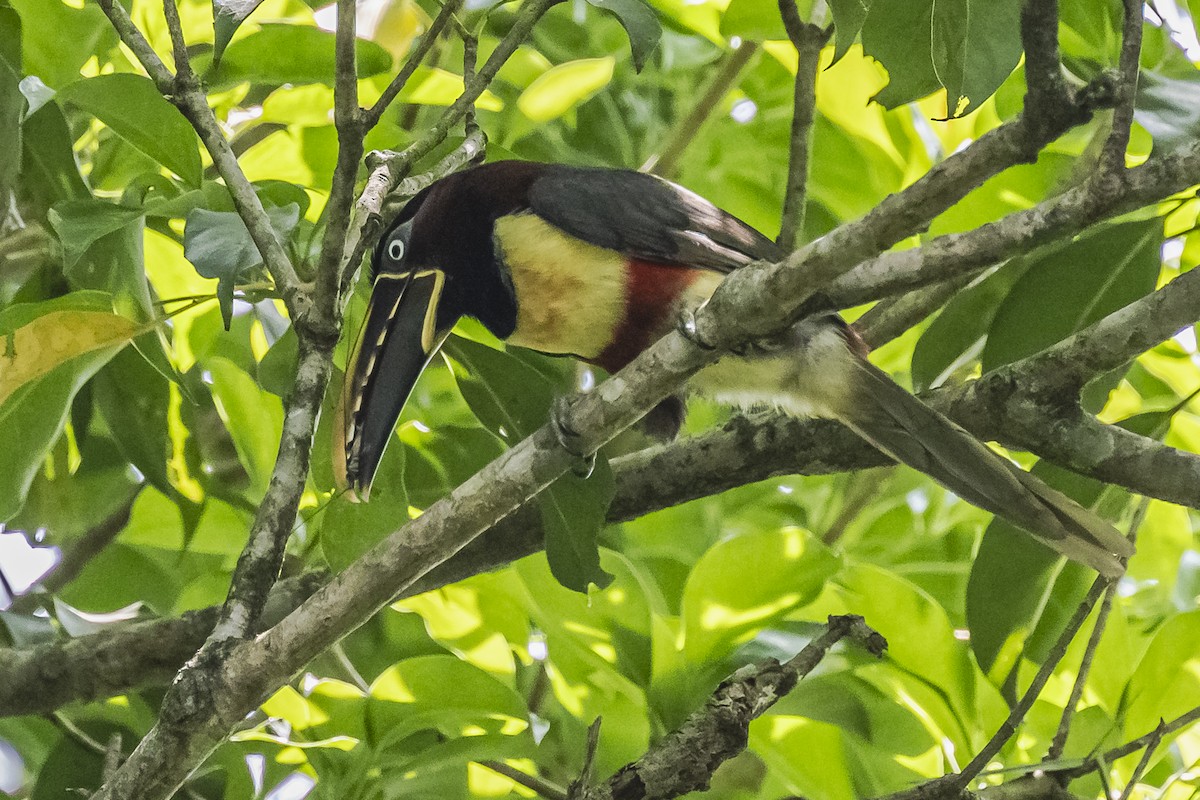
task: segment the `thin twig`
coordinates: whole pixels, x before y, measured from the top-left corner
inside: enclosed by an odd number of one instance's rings
[[[339,266],[352,218],[355,185],[364,150],[364,139],[367,127],[362,123],[358,103],[355,47],[356,35],[356,0],[339,0],[336,37],[339,66],[335,86],[335,123],[338,133],[338,151],[326,213],[326,224],[316,271],[316,305],[332,324],[335,337],[339,327]]]
[[[122,743],[122,736],[120,732],[115,732],[110,736],[105,753],[102,772],[102,781],[107,781],[117,771],[123,758]]]
[[[163,0],[164,13],[171,41],[176,71],[176,82],[185,86],[195,79],[188,53],[178,9],[176,4],[177,0]]]
[[[725,56],[716,72],[688,114],[675,126],[673,134],[661,151],[651,157],[641,166],[641,170],[669,178],[676,173],[683,153],[709,118],[719,109],[721,100],[737,82],[740,75],[759,48],[759,43],[744,39],[737,47]]]
[[[898,337],[943,307],[964,288],[976,280],[977,276],[970,272],[963,272],[937,283],[914,289],[904,294],[883,299],[855,321],[854,325],[870,348],[877,348]]]
[[[389,183],[393,184],[407,176],[416,162],[430,152],[443,141],[451,128],[466,115],[508,59],[525,40],[546,11],[561,0],[527,0],[518,11],[511,27],[470,83],[465,83],[463,93],[448,107],[417,142],[400,152],[377,151],[369,155],[367,167],[373,170],[380,166],[387,166]]]
[[[124,44],[133,52],[161,92],[170,99],[191,123],[210,155],[267,268],[275,282],[294,320],[302,318],[309,307],[309,299],[282,245],[279,241],[254,188],[246,178],[219,125],[202,88],[190,71],[174,77],[131,20],[121,3],[110,0],[97,0]],[[184,42],[178,14],[168,14],[167,19],[173,42]]]
[[[802,21],[795,0],[777,0],[787,34],[798,54],[798,64],[794,83],[793,106],[789,152],[789,167],[778,243],[786,250],[794,249],[798,235],[802,235],[807,204],[807,189],[812,128],[816,110],[816,85],[821,52],[833,30]]]
[[[582,799],[586,794],[592,782],[596,755],[598,751],[600,730],[602,721],[602,717],[596,717],[588,729],[583,764],[578,778],[569,785],[567,794],[568,800]]]
[[[483,760],[476,763],[502,775],[536,793],[547,800],[569,800],[567,791],[556,785],[543,779],[529,774],[498,760]]]
[[[88,530],[64,551],[61,558],[51,571],[42,577],[39,582],[42,592],[49,594],[57,593],[78,576],[91,560],[101,553],[125,528],[129,521],[133,506],[141,487],[137,487],[126,501],[107,517]],[[30,613],[37,608],[39,593],[24,594],[13,602],[10,610],[19,613]]]
[[[1087,759],[1083,764],[1058,772],[1070,780],[1095,770],[1100,763],[1110,763],[1131,754],[1195,723],[1200,721],[1200,705],[1189,711],[1166,723],[1161,723],[1153,730],[1122,745],[1107,751],[1099,757]]]
[[[482,157],[486,148],[486,138],[481,129],[477,128],[468,134],[465,140],[428,172],[406,178],[393,188],[388,165],[382,164],[374,168],[356,206],[357,224],[353,226],[345,242],[345,253],[342,260],[343,271],[341,276],[339,294],[345,301],[356,278],[361,261],[367,250],[373,247],[382,227],[381,211],[385,197],[411,197],[437,180],[461,169],[470,163]]]
[[[884,800],[919,800],[933,796],[953,797],[966,788],[968,784],[986,768],[993,758],[1013,736],[1038,698],[1066,652],[1071,642],[1108,585],[1108,581],[1100,576],[1093,584],[1044,660],[1028,689],[1011,711],[1008,717],[989,741],[961,771],[888,796]]]
[[[79,727],[62,712],[53,712],[46,717],[53,725],[63,731],[68,737],[87,750],[102,757],[107,755],[108,749],[106,745],[96,740]]]
[[[1098,614],[1081,662],[1071,694],[1063,711],[1059,726],[1047,752],[1046,760],[1056,760],[1061,757],[1066,745],[1074,715],[1082,696],[1098,644],[1102,638],[1115,596],[1117,583],[1113,582],[1105,590]]]
[[[1143,25],[1143,0],[1124,0],[1124,20],[1121,50],[1118,69],[1119,73],[1116,86],[1116,102],[1113,112],[1111,130],[1103,148],[1099,174],[1105,182],[1124,174],[1126,164],[1126,155],[1133,118],[1138,81]]]
[[[465,0],[446,0],[441,9],[410,53],[405,63],[374,104],[362,112],[362,119],[366,131],[377,125],[383,114],[407,83],[428,54],[434,43],[462,5]]]
[[[351,132],[356,128],[357,116],[359,112],[357,86],[358,81],[356,49],[356,0],[337,0],[337,11],[335,41],[335,91],[334,106],[335,124],[340,133]]]
[[[1064,708],[1057,731],[1047,752],[1046,760],[1057,760],[1062,756],[1069,734],[1074,715],[1082,696],[1099,643],[1103,635],[1116,593],[1117,583],[1113,582],[1107,587],[1104,593],[1096,620],[1078,670],[1071,694]],[[1129,525],[1129,538],[1134,541],[1149,509],[1150,498],[1142,497]]]
[[[463,76],[464,86],[473,81],[477,71],[478,37],[466,29],[464,25],[458,25],[463,44]],[[465,133],[469,134],[478,128],[476,121],[476,108],[475,103],[471,103],[464,116],[464,125]]]
[[[1152,761],[1153,757],[1165,734],[1164,729],[1166,724],[1160,719],[1159,724],[1152,733],[1144,751],[1121,794],[1119,800],[1129,800],[1134,789],[1145,773]]]
[[[149,76],[155,83],[160,92],[167,96],[173,90],[174,76],[141,32],[132,21],[123,5],[115,0],[97,0],[98,4],[109,19],[121,40],[146,70]]]

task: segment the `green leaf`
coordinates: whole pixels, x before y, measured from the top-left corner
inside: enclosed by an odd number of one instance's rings
[[[722,15],[720,29],[723,36],[728,37],[736,36],[753,41],[778,40],[787,40],[788,36],[783,24],[778,4],[775,0],[732,0]]]
[[[298,338],[293,327],[289,326],[270,348],[259,363],[257,377],[261,387],[284,399],[292,389],[298,361]]]
[[[31,484],[21,511],[7,522],[8,527],[18,530],[44,531],[44,542],[61,548],[72,546],[90,531],[102,526],[107,527],[121,520],[122,510],[140,490],[140,482],[129,468],[129,463],[113,440],[92,429],[79,446],[79,464],[72,470],[55,470],[52,475],[46,470],[39,470]],[[67,449],[62,443],[53,448],[50,458]],[[118,356],[130,351],[127,347]]]
[[[681,615],[683,620],[684,652],[694,663],[704,663],[724,656],[754,632],[770,625],[793,609],[811,602],[840,567],[840,560],[808,532],[797,528],[753,532],[726,539],[710,548],[691,570],[683,594]]]
[[[83,745],[74,736],[62,736],[42,765],[29,800],[60,800],[77,794],[81,791],[89,792],[99,789],[104,779],[104,755]],[[115,735],[119,735],[122,741],[131,741],[138,735],[132,730],[106,722],[88,720],[77,725],[92,741],[106,743]]]
[[[864,51],[881,62],[889,70],[889,84],[873,98],[889,109],[928,95],[941,88],[947,90],[947,117],[952,118],[969,113],[989,98],[1018,64],[1022,51],[1019,34],[1020,0],[970,0],[954,3],[938,3],[933,0],[873,0],[862,28]]]
[[[23,73],[37,75],[49,85],[56,88],[77,79],[84,65],[116,42],[115,31],[97,4],[76,4],[38,0],[11,0],[9,4],[20,14],[23,21]]]
[[[224,89],[243,82],[263,84],[293,84],[318,83],[333,84],[335,72],[335,47],[333,34],[310,26],[271,24],[229,45],[223,52],[220,65],[212,69],[205,77],[216,86]],[[358,76],[363,79],[392,68],[392,56],[378,44],[361,39],[356,42]]]
[[[609,84],[613,76],[615,59],[607,57],[576,60],[557,65],[537,78],[522,92],[517,101],[518,108],[526,117],[535,122],[545,122],[556,119],[586,100]]]
[[[213,398],[219,413],[233,439],[242,463],[251,479],[254,495],[259,496],[265,493],[275,462],[282,430],[283,412],[279,398],[262,390],[251,377],[230,360],[219,356],[207,359],[205,366],[211,373]]]
[[[1028,258],[1017,258],[1009,261],[994,273],[978,283],[962,291],[950,301],[923,333],[914,347],[911,363],[911,371],[914,388],[918,392],[939,386],[954,372],[965,367],[977,358],[1001,302],[1032,263]]]
[[[1125,729],[1128,736],[1141,736],[1153,730],[1161,719],[1172,719],[1200,705],[1200,610],[1194,610],[1168,619],[1155,635],[1128,684],[1123,702]]]
[[[173,105],[164,99],[150,79],[127,73],[114,73],[82,79],[63,87],[59,92],[59,98],[76,106],[96,117],[127,142],[177,175],[191,186],[200,186],[202,170],[197,137],[191,125]]]
[[[1020,656],[1040,664],[1087,591],[1095,574],[1084,566],[1064,560],[1058,553],[1003,518],[995,517],[987,528],[971,568],[967,586],[966,611],[971,647],[981,668],[999,684]],[[1101,485],[1096,481],[1073,474],[1045,462],[1038,462],[1031,473],[1086,507],[1093,505],[1101,495]]]
[[[142,217],[141,209],[128,208],[108,202],[95,200],[83,200],[60,204],[49,211],[48,219],[58,236],[63,248],[66,265],[69,269],[81,258],[96,241],[123,228]]]
[[[233,288],[248,272],[264,262],[241,216],[235,212],[213,211],[203,208],[196,208],[187,214],[184,235],[184,254],[202,277],[218,279],[218,295],[225,329],[229,329],[232,313]],[[301,209],[293,202],[285,206],[267,208],[266,212],[273,230],[280,242],[287,242],[299,221]]]
[[[20,73],[23,68],[22,45],[22,29],[21,18],[17,11],[6,5],[0,7],[0,61],[14,73]]]
[[[1183,75],[1168,75],[1144,68],[1139,75],[1134,118],[1153,137],[1155,154],[1165,154],[1193,141],[1200,135],[1200,72],[1193,68]]]
[[[44,205],[90,197],[91,193],[80,172],[73,148],[73,141],[61,108],[57,103],[50,102],[26,118],[24,125],[22,173],[28,188],[44,197]]]
[[[214,66],[219,63],[226,47],[239,26],[264,0],[213,0],[214,30],[214,45],[213,60]]]
[[[507,443],[512,444],[530,435],[547,421],[554,398],[553,387],[542,374],[513,356],[456,335],[446,342],[445,353],[469,371],[470,377],[458,377],[460,391],[480,422]],[[595,469],[588,479],[565,474],[538,497],[546,534],[547,557],[556,579],[568,588],[585,593],[592,582],[603,589],[613,578],[600,567],[597,536],[604,523],[615,485],[609,466],[603,456],[597,453]]]
[[[835,29],[836,40],[833,60],[834,64],[843,57],[852,45],[861,30],[870,10],[872,0],[829,0],[829,6],[832,13]]]
[[[606,524],[607,512],[615,491],[615,479],[607,459],[597,454],[595,467],[587,478],[571,473],[565,474],[543,492],[539,499],[546,542],[546,555],[555,578],[567,588],[586,593],[591,582],[603,589],[612,582],[613,576],[601,568],[597,536]]]
[[[180,492],[167,466],[172,453],[169,425],[170,390],[168,382],[157,369],[133,349],[126,349],[117,355],[93,380],[93,397],[97,408],[125,458],[142,474],[149,483],[175,502],[180,511],[185,530],[185,539],[190,539],[199,521],[199,506]]]
[[[370,705],[372,721],[387,734],[387,742],[399,743],[416,731],[432,727],[448,737],[459,737],[467,726],[482,728],[486,732],[499,732],[507,727],[523,730],[527,724],[528,712],[522,699],[514,690],[480,669],[450,655],[429,655],[406,659],[396,664],[379,676],[370,686]]]
[[[629,37],[632,58],[635,70],[640,73],[647,59],[657,46],[662,35],[662,28],[655,10],[643,0],[587,0],[592,6],[607,11],[617,17]]]
[[[820,611],[831,613],[859,613],[888,640],[887,662],[904,673],[873,682],[893,694],[921,692],[921,696],[910,702],[920,707],[923,721],[937,737],[949,737],[958,746],[965,746],[965,728],[991,730],[1008,713],[996,691],[978,671],[965,643],[957,639],[945,608],[922,590],[895,574],[874,566],[850,565],[841,571],[836,580],[843,589],[836,602]]]
[[[409,501],[405,486],[406,448],[394,439],[386,449],[373,483],[370,502],[355,502],[342,495],[333,497],[321,518],[320,528],[322,552],[331,567],[339,572],[378,543],[403,526],[409,519]]]
[[[1162,220],[1152,219],[1107,226],[1050,251],[1033,262],[997,310],[982,355],[982,369],[986,372],[1038,352],[1093,323],[1108,314],[1153,291],[1159,274],[1162,242]]]
[[[0,463],[0,520],[8,520],[20,509],[36,471],[63,429],[76,391],[140,331],[136,324],[109,311],[111,301],[106,294],[80,291],[52,301],[13,306],[0,313],[0,420],[0,449],[8,455]]]

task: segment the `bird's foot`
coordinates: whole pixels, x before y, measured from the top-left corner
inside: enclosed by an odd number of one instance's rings
[[[679,333],[698,347],[707,351],[717,350],[716,346],[709,343],[700,335],[694,310],[686,308],[679,314],[676,326]]]
[[[587,453],[579,446],[580,434],[576,431],[566,422],[572,403],[572,398],[565,396],[559,396],[554,401],[551,409],[550,420],[558,442],[568,454],[577,459],[577,463],[572,467],[572,472],[577,476],[584,479],[590,477],[595,468],[596,460],[595,452]]]

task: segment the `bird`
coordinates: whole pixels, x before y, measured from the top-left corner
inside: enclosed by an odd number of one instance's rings
[[[614,373],[679,323],[680,315],[705,303],[726,275],[755,261],[777,262],[788,254],[779,245],[743,221],[682,186],[653,175],[629,170],[512,160],[483,164],[440,178],[410,200],[382,236],[371,257],[372,289],[360,338],[347,365],[345,392],[334,425],[334,473],[356,499],[368,500],[372,480],[403,407],[418,378],[460,318],[472,317],[509,345],[576,358]],[[1111,578],[1121,575],[1134,546],[1110,523],[1023,470],[901,387],[869,361],[865,341],[835,311],[822,311],[793,324],[774,349],[726,356],[692,376],[688,390],[740,408],[769,406],[794,417],[833,417],[892,459],[919,470],[970,503],[1013,522],[1056,551]],[[683,420],[683,399],[674,395],[648,414],[647,429],[667,439],[675,437]]]

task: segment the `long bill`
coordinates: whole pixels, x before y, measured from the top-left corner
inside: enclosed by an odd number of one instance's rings
[[[333,468],[340,487],[350,489],[352,497],[367,501],[373,479],[401,412],[420,374],[436,354],[452,325],[437,326],[438,307],[446,275],[441,270],[428,269],[415,272],[398,274],[382,273],[377,276],[371,295],[362,334],[349,362],[346,384],[334,424]]]

